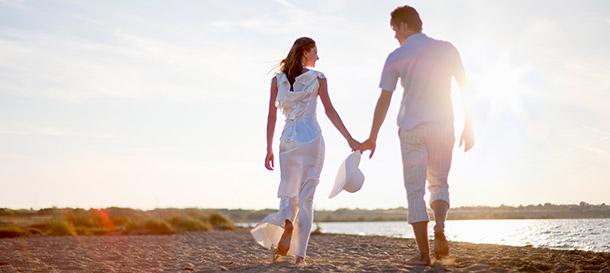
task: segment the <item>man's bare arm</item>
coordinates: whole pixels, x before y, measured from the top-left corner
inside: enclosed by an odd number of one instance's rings
[[[370,150],[369,158],[373,158],[372,157],[375,151],[376,145],[376,140],[381,127],[385,119],[390,105],[393,92],[385,90],[382,91],[379,97],[375,108],[373,120],[369,137],[360,147],[360,151]]]

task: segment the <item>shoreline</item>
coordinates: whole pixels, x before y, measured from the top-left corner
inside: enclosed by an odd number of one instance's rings
[[[583,201],[578,204],[551,204],[551,203],[510,206],[503,205],[497,206],[469,206],[451,207],[447,220],[473,220],[504,219],[589,219],[610,218],[610,206],[604,203],[600,204],[590,204]],[[370,221],[406,221],[406,217],[408,212],[406,207],[396,207],[394,208],[379,208],[375,209],[359,208],[317,209],[313,220],[319,222]],[[237,222],[257,221],[277,209],[272,208],[260,209],[238,209],[219,208],[206,210],[221,212]],[[428,210],[428,214],[433,218],[432,210]]]
[[[574,219],[554,220],[528,220],[515,219],[511,220],[477,220],[473,223],[468,220],[455,220],[447,221],[447,238],[452,241],[481,244],[496,244],[500,245],[524,247],[528,246],[539,247],[557,250],[576,250],[600,252],[610,252],[610,237],[604,233],[610,229],[610,221],[603,219],[586,219],[582,222]],[[315,223],[320,229],[316,231],[326,234],[340,234],[366,236],[385,236],[393,238],[414,238],[412,231],[406,221],[388,221],[382,222],[372,221],[370,222],[319,222]],[[584,228],[594,228],[596,232],[578,233]],[[252,223],[235,223],[241,227],[252,227]],[[433,239],[432,223],[429,227],[429,240]],[[479,232],[487,229],[497,231],[488,234]]]
[[[575,249],[566,249],[549,247],[543,246],[544,247],[536,246],[531,244],[521,245],[498,244],[490,243],[477,243],[465,241],[461,241],[451,240],[451,242],[458,243],[472,244],[479,245],[492,245],[500,247],[514,247],[533,248],[553,250],[560,251],[577,251],[590,252],[604,254],[610,254],[610,251],[583,250],[574,248]],[[392,236],[386,235],[364,234],[354,234],[342,233],[323,232],[316,236],[327,235],[337,235],[354,236],[358,236],[367,237],[374,236],[390,238],[403,239],[414,240],[414,238],[408,237]],[[433,240],[434,239],[430,238],[430,247],[433,248]]]
[[[65,236],[43,236],[0,239],[0,272],[200,272],[335,272],[527,272],[599,272],[610,273],[610,252],[598,252],[575,250],[556,250],[543,248],[480,244],[450,241],[451,251],[449,258],[434,263],[431,267],[405,265],[405,261],[416,252],[414,239],[388,237],[372,235],[366,236],[325,233],[311,236],[306,266],[302,267],[289,263],[269,264],[269,251],[254,242],[246,228],[239,228],[233,231],[192,232],[173,235]]]

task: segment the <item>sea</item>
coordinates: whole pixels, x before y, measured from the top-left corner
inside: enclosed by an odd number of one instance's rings
[[[454,220],[446,221],[445,228],[446,237],[451,241],[459,241],[475,243],[496,244],[516,246],[528,246],[567,250],[582,250],[600,252],[610,252],[610,219],[520,219],[516,220],[511,219],[507,220]],[[322,222],[314,224],[315,229],[318,225],[322,232],[360,235],[362,236],[375,235],[404,238],[415,238],[410,225],[405,221],[391,221],[389,222]],[[434,221],[429,223],[429,235],[432,240]],[[240,226],[253,226],[255,223],[241,223]]]

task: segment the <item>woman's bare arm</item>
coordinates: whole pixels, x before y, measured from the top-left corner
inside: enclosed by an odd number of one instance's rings
[[[277,117],[277,108],[275,104],[276,97],[278,92],[277,83],[277,79],[274,77],[271,82],[270,92],[270,96],[268,109],[267,126],[267,153],[265,159],[265,167],[269,170],[273,170],[274,168],[273,143],[273,139]]]
[[[352,150],[356,150],[360,144],[354,139],[346,128],[340,117],[331,102],[328,92],[327,82],[326,79],[319,78],[319,95],[325,110],[326,115],[332,123],[339,131],[343,137],[347,140],[348,144]]]

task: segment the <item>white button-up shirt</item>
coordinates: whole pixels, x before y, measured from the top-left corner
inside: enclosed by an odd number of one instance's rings
[[[384,65],[379,86],[382,90],[391,91],[395,90],[399,78],[404,90],[397,122],[399,127],[405,129],[411,129],[422,123],[433,123],[453,125],[453,114],[451,98],[451,78],[464,79],[464,69],[457,49],[449,42],[433,39],[422,33],[417,33],[409,36],[401,46],[389,54]]]

